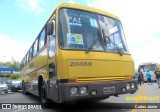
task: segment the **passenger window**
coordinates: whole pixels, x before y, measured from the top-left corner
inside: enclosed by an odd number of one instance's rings
[[[31,60],[33,56],[32,53],[33,53],[32,50],[32,46],[29,52],[30,56],[29,55],[29,60]]]
[[[55,54],[55,37],[52,35],[50,35],[49,40],[49,59],[52,58]]]
[[[25,55],[24,61],[24,65],[26,65],[26,57]]]
[[[28,61],[28,54],[26,54],[26,65]]]
[[[40,35],[39,42],[39,49],[41,49],[45,44],[45,37],[46,33],[45,35],[45,30],[44,28]]]
[[[37,51],[37,44],[38,40],[36,40],[34,44],[33,56],[36,55]]]
[[[28,63],[30,60],[30,50],[28,53]]]
[[[27,53],[27,63],[29,60],[29,53]]]

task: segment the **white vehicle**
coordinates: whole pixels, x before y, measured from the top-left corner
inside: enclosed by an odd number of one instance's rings
[[[6,83],[4,83],[1,79],[0,82],[0,92],[3,92],[8,93],[8,85],[7,87]]]
[[[146,75],[147,71],[149,71],[151,75],[151,81],[157,82],[156,81],[155,74],[154,73],[156,69],[156,65],[157,66],[159,65],[156,63],[142,63],[144,64],[140,64],[138,68],[138,70],[140,70],[143,74],[144,81],[147,81]]]

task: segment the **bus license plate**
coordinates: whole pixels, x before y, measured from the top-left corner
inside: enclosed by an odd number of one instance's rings
[[[114,93],[115,91],[115,86],[111,86],[109,87],[104,87],[103,90],[104,93]]]

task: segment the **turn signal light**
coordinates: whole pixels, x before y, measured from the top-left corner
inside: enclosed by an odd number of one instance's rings
[[[134,75],[132,75],[131,74],[130,79],[134,79]]]
[[[72,82],[73,83],[74,82],[75,84],[76,80],[77,79],[68,79],[68,82]]]

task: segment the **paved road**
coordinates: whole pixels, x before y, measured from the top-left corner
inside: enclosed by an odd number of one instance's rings
[[[138,105],[139,107],[139,103],[144,103],[142,104],[151,103],[159,103],[160,105],[160,90],[155,82],[153,85],[149,85],[145,83],[141,87],[140,85],[138,91],[134,94],[121,95],[118,97],[111,96],[111,97],[105,100],[100,101],[96,103],[78,103],[60,104],[51,103],[52,106],[46,109],[38,110],[22,110],[18,109],[8,110],[0,110],[0,112],[2,111],[7,112],[48,112],[62,112],[71,111],[67,109],[77,108],[79,111],[80,112],[102,112],[106,112],[106,109],[103,108],[108,108],[107,111],[108,112],[153,112],[159,112],[159,110],[155,109],[121,109],[124,108],[130,108],[132,105],[128,103],[132,103],[135,105],[133,106]],[[0,103],[40,103],[40,99],[39,98],[32,95],[23,95],[20,90],[19,92],[15,93],[14,92],[10,92],[7,94],[1,94],[0,97]],[[119,109],[114,109],[116,108],[121,108]],[[82,110],[80,109],[85,108]],[[102,108],[100,109],[97,108]],[[72,111],[74,111],[73,109]]]

